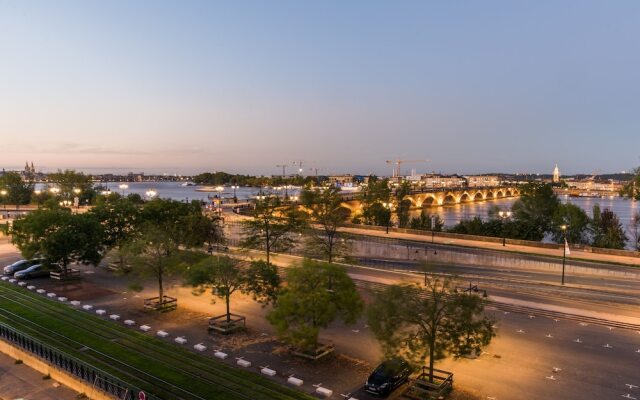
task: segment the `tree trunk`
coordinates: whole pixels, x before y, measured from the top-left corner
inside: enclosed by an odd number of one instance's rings
[[[231,322],[230,321],[230,295],[227,295],[226,298],[226,311],[227,323]]]
[[[434,364],[435,343],[435,340],[431,340],[429,352],[430,353],[429,362],[429,382],[432,383],[434,382],[433,378]]]
[[[158,277],[159,293],[159,304],[163,304],[164,300],[163,284],[162,273],[158,273]]]

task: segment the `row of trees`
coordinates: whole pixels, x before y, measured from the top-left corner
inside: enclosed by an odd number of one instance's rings
[[[608,209],[601,210],[599,205],[595,204],[591,218],[582,208],[570,203],[563,204],[554,192],[551,185],[540,183],[531,183],[521,187],[521,197],[513,205],[511,209],[511,217],[505,220],[499,216],[499,208],[495,207],[490,210],[488,220],[484,220],[479,217],[469,220],[463,220],[448,230],[451,232],[476,235],[493,236],[504,236],[508,238],[539,241],[546,237],[551,237],[555,242],[562,243],[566,239],[569,243],[580,244],[588,244],[596,247],[618,249],[624,249],[628,239],[624,228],[617,215],[612,211]],[[637,232],[640,222],[640,216],[636,216],[632,222]],[[636,249],[640,245],[636,236],[633,244]]]
[[[77,196],[79,200],[79,204],[93,204],[97,198],[98,189],[95,188],[89,176],[71,170],[60,171],[49,174],[48,179],[49,184],[47,188],[55,187],[58,193],[53,193],[48,190],[36,191],[33,177],[27,176],[24,178],[19,174],[15,172],[7,172],[0,176],[0,190],[7,192],[0,200],[6,204],[24,205],[33,203],[44,204],[58,203],[60,199],[72,200]]]

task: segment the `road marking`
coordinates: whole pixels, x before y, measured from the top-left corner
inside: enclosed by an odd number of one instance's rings
[[[627,395],[621,395],[621,397],[633,400],[637,400],[636,398],[631,396],[630,394],[625,394]]]
[[[515,332],[523,334],[526,332],[524,330],[520,329],[519,330]]]
[[[614,348],[612,346],[607,343],[608,344],[606,344],[601,347],[612,349],[610,348]]]
[[[637,385],[629,384],[624,384],[631,389],[638,388],[638,386]]]
[[[562,371],[562,369],[557,367],[553,367],[553,369],[552,369],[554,373],[556,373],[560,371]]]
[[[588,323],[582,322],[580,322],[579,325],[582,326],[588,326]]]
[[[546,337],[548,338],[552,338],[554,337],[550,334],[547,334]]]
[[[576,343],[582,343],[582,341],[578,338],[573,341]]]
[[[556,380],[555,376],[551,375],[552,376],[547,376],[546,379],[552,380]]]

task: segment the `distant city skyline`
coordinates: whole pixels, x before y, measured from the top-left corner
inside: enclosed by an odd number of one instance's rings
[[[318,168],[321,175],[344,173],[391,175],[388,159],[430,159],[428,163],[403,166],[403,171],[466,173],[514,172],[550,174],[557,162],[563,175],[628,171],[640,164],[640,135],[637,116],[640,109],[640,3],[632,1],[532,2],[388,2],[362,1],[309,3],[283,0],[276,2],[187,1],[89,2],[67,1],[0,1],[0,101],[1,167],[21,169],[27,159],[45,171],[68,168],[90,172],[140,172],[190,174],[213,170],[252,174],[279,174],[278,164],[302,160],[307,168]]]

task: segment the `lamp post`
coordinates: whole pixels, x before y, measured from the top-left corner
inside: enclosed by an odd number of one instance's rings
[[[153,189],[150,189],[146,191],[145,194],[148,200],[153,200],[157,195],[157,191]]]
[[[71,206],[72,202],[69,200],[63,200],[59,202],[59,205],[63,207],[69,208]]]
[[[234,203],[237,203],[238,201],[236,194],[236,190],[240,188],[239,187],[238,185],[232,185],[231,187],[233,190],[233,199]]]
[[[123,183],[124,184],[120,184],[119,187],[122,193],[122,197],[124,197],[125,190],[128,189],[129,186],[128,185]]]
[[[6,210],[6,200],[7,190],[3,189],[1,190],[0,191],[0,196],[1,194],[3,201],[3,205],[4,213],[6,216],[7,211]]]
[[[502,224],[503,242],[503,246],[506,246],[506,233],[504,225],[505,221],[509,219],[511,217],[512,213],[511,211],[499,211],[498,215],[502,220]]]
[[[562,229],[563,235],[563,257],[562,270],[561,281],[561,285],[564,285],[565,280],[565,276],[566,254],[567,250],[568,242],[567,244],[566,234],[568,227],[568,225],[564,224],[559,227]]]
[[[80,202],[80,198],[79,196],[82,191],[80,188],[75,188],[74,187],[73,192],[75,195],[74,200],[74,204],[77,210],[78,209],[79,209]]]
[[[434,239],[435,221],[435,215],[432,215],[431,218],[431,234],[432,244],[434,244]]]
[[[57,196],[60,192],[60,188],[56,187],[53,187],[49,189],[50,193],[51,193],[55,196]]]
[[[34,190],[34,195],[35,193],[38,209],[40,209],[41,205],[41,197],[42,191],[38,189]]]
[[[388,211],[388,216],[386,219],[386,234],[390,233],[389,232],[390,225],[391,221],[393,205],[392,203],[388,203],[384,202],[383,205]]]

